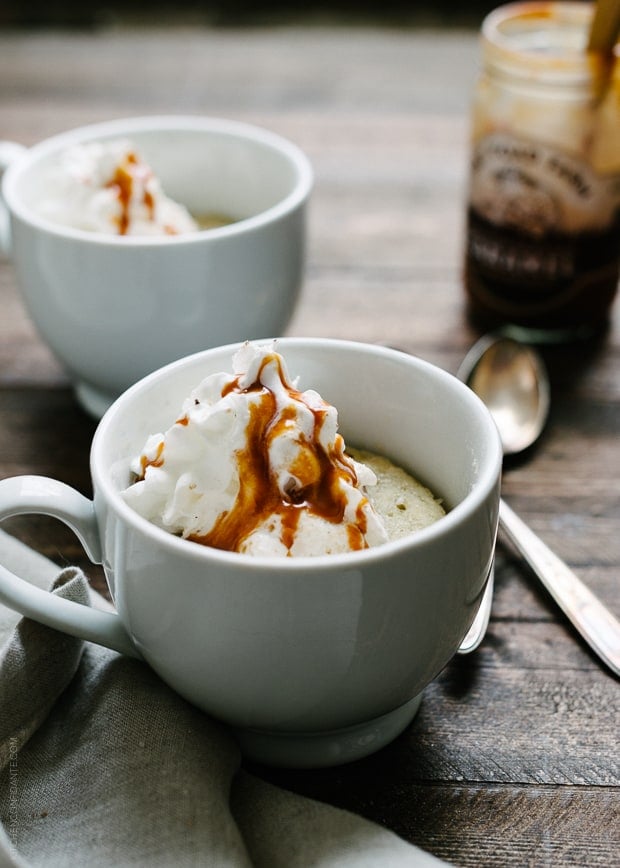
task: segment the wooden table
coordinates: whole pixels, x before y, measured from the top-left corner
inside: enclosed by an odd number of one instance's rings
[[[0,136],[28,144],[69,127],[114,117],[165,112],[212,114],[259,123],[295,140],[309,155],[317,174],[309,227],[309,257],[303,295],[290,332],[388,342],[453,371],[476,335],[465,319],[460,276],[469,97],[476,71],[477,43],[475,33],[365,29],[282,29],[256,30],[103,31],[92,34],[0,34]],[[365,761],[325,772],[261,772],[291,788],[363,814],[459,866],[611,866],[620,864],[619,684],[598,663],[534,581],[518,557],[500,543],[497,560],[496,593],[488,636],[476,654],[455,659],[427,690],[418,719],[393,745]],[[546,435],[528,458],[505,472],[505,498],[620,616],[620,515],[620,307],[616,306],[614,326],[599,344],[564,347],[546,353],[552,376],[552,413]],[[89,495],[88,451],[95,424],[76,404],[65,375],[35,333],[20,301],[10,262],[0,259],[0,477],[32,472],[56,476]],[[102,575],[88,563],[73,534],[50,518],[11,519],[4,526],[61,564],[80,563],[101,589]]]

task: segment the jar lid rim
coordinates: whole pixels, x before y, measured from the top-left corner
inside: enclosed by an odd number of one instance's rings
[[[482,39],[486,59],[495,65],[516,74],[535,72],[558,82],[570,79],[572,83],[591,82],[609,70],[609,59],[587,50],[587,41],[593,13],[593,4],[588,2],[567,2],[563,0],[518,0],[495,9],[485,17],[482,26]],[[620,60],[620,45],[616,45],[614,52],[616,61]]]

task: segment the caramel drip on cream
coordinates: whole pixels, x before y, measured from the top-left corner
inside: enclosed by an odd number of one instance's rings
[[[164,441],[160,441],[157,447],[155,457],[150,459],[145,455],[140,456],[140,463],[142,472],[139,478],[143,480],[148,466],[161,467],[164,463],[163,453],[164,447]]]
[[[263,359],[260,371],[254,383],[244,389],[239,385],[243,375],[238,376],[222,390],[222,398],[234,391],[245,394],[253,394],[254,399],[249,403],[250,417],[246,432],[246,445],[236,453],[240,485],[236,501],[231,509],[221,514],[210,531],[203,535],[189,536],[193,541],[226,551],[239,551],[245,539],[260,526],[276,527],[275,517],[279,518],[281,542],[289,552],[294,543],[302,510],[306,510],[332,523],[343,523],[347,503],[347,496],[342,484],[357,485],[357,479],[354,466],[344,452],[344,441],[338,433],[333,444],[327,451],[320,442],[321,429],[326,417],[328,405],[311,406],[302,393],[285,382],[280,359],[276,354],[269,354]],[[298,451],[290,472],[290,484],[281,491],[270,461],[270,448],[274,440],[288,429],[296,429],[295,402],[304,404],[314,417],[313,429],[310,438],[298,431]],[[260,381],[265,364],[277,363],[280,378],[291,400],[280,411],[276,395]],[[363,509],[367,499],[363,498],[357,509],[355,523],[346,527],[352,550],[365,548],[366,518]]]
[[[127,234],[130,226],[130,207],[136,181],[140,181],[144,189],[142,197],[142,203],[146,208],[151,221],[155,220],[155,204],[153,196],[146,188],[146,184],[152,175],[150,168],[139,160],[135,153],[129,152],[124,161],[117,166],[114,174],[106,186],[114,190],[121,207],[121,212],[118,218],[118,231],[121,236]],[[172,231],[167,227],[166,231],[170,235]]]

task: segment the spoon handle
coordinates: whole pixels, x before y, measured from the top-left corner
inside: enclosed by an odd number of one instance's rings
[[[566,565],[527,526],[502,499],[500,503],[499,519],[501,528],[539,578],[544,586],[584,639],[615,674],[620,678],[620,623],[614,616]]]

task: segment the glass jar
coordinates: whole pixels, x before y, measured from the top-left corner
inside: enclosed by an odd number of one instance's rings
[[[618,47],[609,58],[586,50],[593,9],[591,2],[523,2],[500,7],[486,17],[482,29],[482,69],[472,105],[472,153],[468,206],[464,281],[471,318],[483,328],[514,325],[532,339],[566,339],[590,335],[604,328],[618,285],[620,253],[620,54]]]

